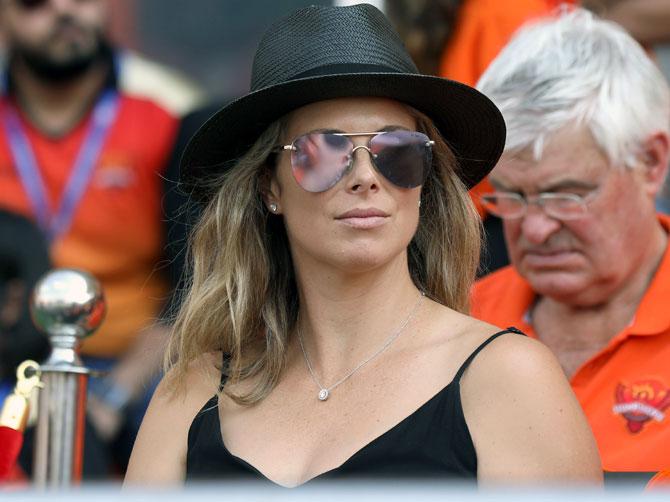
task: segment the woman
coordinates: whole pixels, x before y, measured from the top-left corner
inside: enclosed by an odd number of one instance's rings
[[[441,79],[420,75],[382,13],[367,4],[347,8],[309,7],[273,25],[260,43],[254,63],[251,93],[220,110],[195,136],[183,156],[184,184],[207,205],[192,238],[193,278],[186,300],[177,318],[169,358],[174,363],[155,394],[137,440],[126,478],[128,482],[179,482],[185,478],[264,477],[283,486],[298,486],[312,479],[410,475],[477,478],[484,481],[600,480],[600,467],[592,436],[557,362],[543,346],[511,331],[502,332],[465,315],[479,253],[479,222],[466,191],[493,167],[504,145],[504,122],[491,102],[472,88]]]

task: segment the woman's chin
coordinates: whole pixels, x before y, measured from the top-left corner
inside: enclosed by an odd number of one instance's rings
[[[362,249],[348,250],[340,254],[337,258],[338,268],[346,273],[355,274],[361,274],[369,272],[373,272],[382,268],[393,264],[398,260],[402,260],[406,265],[406,253],[389,253],[389,249],[379,250],[366,248]]]

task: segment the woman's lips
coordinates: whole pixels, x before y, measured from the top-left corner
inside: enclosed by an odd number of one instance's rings
[[[385,212],[376,208],[368,208],[366,209],[355,209],[345,212],[335,218],[337,220],[351,227],[361,229],[369,229],[381,226],[386,223],[389,215]]]

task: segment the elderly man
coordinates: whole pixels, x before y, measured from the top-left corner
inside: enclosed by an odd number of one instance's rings
[[[666,176],[669,153],[670,92],[663,77],[639,45],[621,29],[579,9],[525,28],[512,40],[483,76],[478,87],[499,106],[509,127],[505,155],[489,177],[496,191],[483,198],[488,210],[504,219],[504,231],[512,264],[476,283],[473,296],[473,315],[499,326],[515,325],[548,345],[557,355],[594,430],[606,471],[655,471],[670,466],[670,256],[668,237],[670,218],[655,213],[654,199]]]

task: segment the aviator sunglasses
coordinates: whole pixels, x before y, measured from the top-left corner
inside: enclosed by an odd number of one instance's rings
[[[359,149],[365,149],[370,155],[374,166],[383,176],[396,186],[403,188],[414,188],[422,185],[426,180],[432,161],[432,147],[435,143],[422,133],[404,130],[392,130],[390,131],[364,133],[310,132],[296,138],[291,144],[277,147],[279,151],[290,151],[292,172],[297,183],[305,190],[311,192],[323,192],[334,186],[352,167],[354,152]],[[355,145],[351,138],[359,136],[371,136],[367,145]]]

